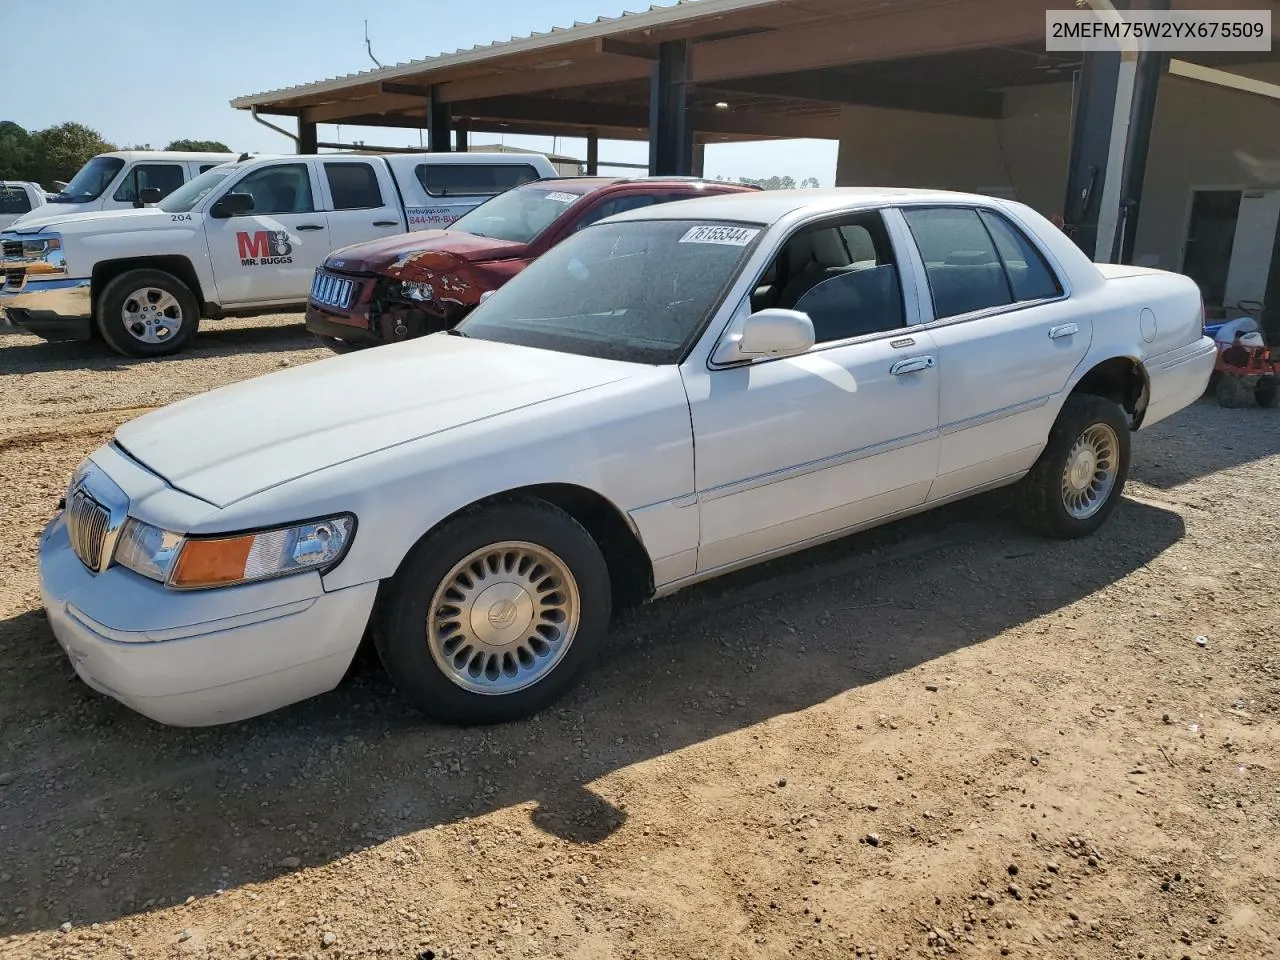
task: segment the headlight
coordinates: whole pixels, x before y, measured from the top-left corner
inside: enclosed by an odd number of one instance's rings
[[[422,302],[428,302],[433,300],[434,296],[434,291],[430,284],[414,282],[404,281],[401,284],[401,294],[406,298],[413,301]]]
[[[57,237],[37,237],[22,240],[22,257],[27,258],[41,258],[52,251],[61,249],[61,239]]]
[[[116,562],[142,575],[179,589],[197,589],[259,581],[314,569],[330,568],[341,559],[350,543],[355,526],[355,518],[349,514],[291,526],[226,537],[186,537],[131,519],[121,532],[115,555]]]

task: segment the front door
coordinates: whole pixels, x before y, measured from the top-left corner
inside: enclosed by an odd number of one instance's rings
[[[930,494],[931,501],[952,497],[1027,469],[1038,456],[1055,415],[1054,397],[1060,394],[1088,350],[1092,335],[1091,319],[1064,296],[1064,288],[1042,255],[1018,226],[997,212],[966,207],[906,207],[902,213],[922,259],[936,319],[930,328],[937,346],[940,369],[941,436],[938,475]]]
[[[787,241],[742,311],[772,307],[801,310],[813,320],[817,343],[806,355],[719,369],[691,366],[682,371],[692,410],[700,517],[699,572],[790,547],[920,505],[924,500],[936,470],[939,374],[932,337],[918,325],[913,296],[904,300],[896,253],[881,215],[872,211],[800,230]]]
[[[330,251],[327,216],[318,209],[314,161],[287,160],[252,169],[222,193],[242,193],[253,197],[253,208],[249,213],[223,218],[208,216],[205,221],[211,259],[220,303],[224,306],[248,303],[271,303],[304,302],[310,290],[314,272]]]

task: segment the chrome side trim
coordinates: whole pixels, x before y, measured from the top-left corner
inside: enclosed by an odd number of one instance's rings
[[[965,430],[984,425],[1028,411],[1040,408],[1047,404],[1056,395],[1048,395],[1022,402],[962,420],[943,425],[940,430],[942,436],[948,436]]]
[[[781,469],[731,482],[699,492],[699,500],[704,503],[769,485],[900,449],[925,440],[935,439],[938,435],[936,428],[928,430]]]
[[[972,487],[933,501],[928,501],[900,511],[803,540],[756,555],[696,573],[690,576],[667,583],[655,590],[653,600],[665,597],[689,586],[761,563],[795,553],[872,528],[927,511],[939,506],[1015,483],[1027,474],[1026,470],[1006,477]]]
[[[1186,363],[1200,359],[1211,353],[1216,353],[1218,348],[1216,342],[1207,337],[1202,337],[1199,341],[1160,355],[1150,358],[1146,362],[1146,367],[1156,363],[1160,371],[1168,370]]]

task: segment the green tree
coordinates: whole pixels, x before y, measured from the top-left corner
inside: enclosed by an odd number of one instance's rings
[[[79,123],[69,122],[37,132],[31,136],[32,155],[29,179],[33,179],[48,187],[55,181],[69,181],[86,161],[97,154],[114,150],[114,146],[103,139],[98,132]]]
[[[789,176],[774,176],[766,179],[744,178],[739,178],[739,182],[749,185],[757,186],[765,190],[796,189],[796,182],[794,178]]]
[[[232,152],[230,147],[219,141],[209,140],[179,139],[169,143],[164,149],[171,151],[204,152],[215,152],[228,153]]]
[[[31,135],[22,127],[13,121],[1,121],[0,126],[0,180],[30,180],[31,152],[32,154]]]

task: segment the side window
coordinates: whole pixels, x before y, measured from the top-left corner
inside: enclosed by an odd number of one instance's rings
[[[866,212],[837,223],[802,229],[787,240],[774,263],[765,271],[751,301],[754,310],[772,307],[797,310],[808,314],[814,326],[816,343],[826,343],[899,328],[906,324],[901,284],[892,244],[880,214]]]
[[[482,163],[470,164],[424,163],[416,166],[415,173],[424,190],[430,195],[436,197],[459,196],[493,196],[524,183],[541,179],[534,167],[528,164],[492,164]]]
[[[140,163],[130,170],[114,195],[116,201],[132,202],[138,198],[141,190],[153,187],[160,189],[162,196],[167,196],[183,184],[185,177],[183,167],[178,164],[164,164]]]
[[[587,213],[582,218],[574,228],[575,232],[600,220],[619,213],[652,205],[659,201],[654,195],[642,194],[627,194],[603,202]]]
[[[989,211],[982,211],[979,215],[991,234],[1007,272],[1015,300],[1023,301],[1054,298],[1062,294],[1062,287],[1044,258],[1023,233],[1002,217]]]
[[[209,163],[199,165],[198,170],[201,174],[219,165],[220,164]]]
[[[249,194],[254,200],[252,215],[271,214],[310,213],[315,210],[308,168],[304,162],[268,166],[249,173],[232,188],[231,192]]]
[[[0,185],[0,214],[12,215],[28,213],[32,208],[30,198],[24,188],[5,185]]]
[[[381,208],[384,203],[375,171],[371,164],[360,162],[326,162],[324,166],[335,210],[355,210]]]
[[[934,304],[935,316],[940,319],[1012,303],[1014,298],[1000,258],[992,239],[976,210],[968,208],[907,208],[902,211],[924,261]]]

